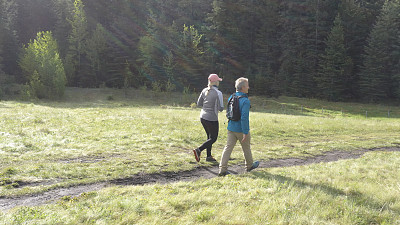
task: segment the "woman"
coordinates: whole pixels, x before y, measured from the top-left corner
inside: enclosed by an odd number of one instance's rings
[[[202,108],[200,115],[200,120],[203,126],[208,138],[201,146],[193,150],[194,155],[197,162],[199,162],[201,153],[204,149],[207,149],[207,154],[206,161],[211,162],[216,162],[211,153],[213,143],[217,140],[219,128],[218,115],[218,111],[223,111],[223,97],[222,92],[218,90],[219,82],[223,80],[216,74],[210,74],[208,78],[208,87],[203,89],[197,101],[197,105]]]

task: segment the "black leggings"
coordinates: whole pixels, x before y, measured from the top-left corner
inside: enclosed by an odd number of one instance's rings
[[[210,157],[211,155],[212,144],[216,142],[218,136],[219,128],[219,122],[217,121],[209,121],[201,118],[201,122],[207,135],[207,141],[205,142],[199,147],[200,151],[207,149],[207,157]]]

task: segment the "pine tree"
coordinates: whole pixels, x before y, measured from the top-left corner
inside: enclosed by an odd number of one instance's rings
[[[85,45],[88,35],[88,30],[86,14],[84,10],[84,5],[82,0],[75,0],[72,18],[69,22],[70,22],[72,28],[71,33],[69,36],[69,45],[68,52],[66,56],[66,70],[68,81],[70,85],[81,85],[82,76],[84,76],[83,69],[83,64],[84,56],[86,49]]]
[[[56,38],[59,45],[60,52],[60,56],[64,59],[65,59],[68,49],[69,44],[68,35],[66,35],[71,33],[71,25],[68,20],[71,16],[71,14],[73,6],[73,2],[69,0],[54,0],[53,5],[53,10],[56,17],[55,25],[53,33],[55,38]]]
[[[0,2],[0,76],[2,76],[4,72],[3,71],[2,69],[4,65],[3,64],[3,49],[5,37],[4,37],[6,32],[3,14],[4,14],[1,0]],[[0,82],[1,84],[1,80]]]
[[[55,25],[56,19],[54,12],[52,9],[52,1],[46,0],[28,0],[30,1],[22,0],[13,0],[18,4],[17,11],[18,15],[16,18],[16,25],[15,29],[18,35],[19,41],[24,44],[35,38],[37,32],[44,30],[53,30]]]
[[[107,48],[106,32],[104,28],[101,24],[97,24],[96,28],[91,35],[92,36],[86,40],[85,46],[86,54],[90,69],[86,75],[86,76],[82,77],[81,82],[86,84],[86,86],[97,87],[99,86],[101,77],[104,77],[104,71],[106,71],[105,64],[105,55]]]
[[[383,7],[375,25],[371,31],[365,51],[363,66],[360,75],[360,91],[364,99],[370,101],[376,101],[389,98],[400,97],[399,89],[400,77],[397,76],[396,69],[400,56],[398,49],[399,44],[400,22],[400,0],[394,0],[392,1],[386,1]]]
[[[394,40],[392,56],[393,58],[393,65],[392,72],[395,82],[394,93],[397,99],[400,99],[400,1],[398,0],[397,3],[397,17],[398,15],[396,22],[397,20],[397,39]]]
[[[301,97],[311,97],[316,95],[315,82],[315,77],[318,71],[319,56],[322,52],[323,42],[328,32],[326,29],[328,22],[333,20],[337,6],[337,1],[329,0],[310,0],[304,1],[296,0],[281,2],[280,11],[282,24],[282,28],[279,34],[282,53],[279,71],[279,75],[282,82],[282,87],[284,90],[284,94]]]
[[[163,60],[163,68],[168,77],[168,80],[173,81],[176,79],[174,78],[176,63],[172,51],[168,51],[164,57]]]
[[[350,95],[351,87],[348,86],[350,79],[351,81],[352,64],[352,60],[347,54],[344,37],[344,32],[342,24],[341,18],[338,14],[330,33],[326,41],[326,46],[325,53],[322,57],[321,64],[320,63],[321,68],[317,79],[317,83],[320,91],[321,97],[333,101],[337,101],[347,99],[351,96]]]
[[[158,82],[162,77],[161,70],[162,72],[162,60],[160,63],[159,57],[162,55],[163,47],[160,36],[160,29],[156,21],[160,18],[153,11],[151,7],[150,3],[147,4],[149,14],[146,23],[146,35],[141,37],[138,43],[138,50],[140,57],[136,60],[140,65],[139,72],[148,79],[147,85],[152,82]]]
[[[184,25],[182,30],[180,34],[180,39],[179,48],[177,54],[179,58],[178,60],[185,65],[184,71],[182,74],[180,81],[186,86],[190,84],[198,88],[202,80],[200,74],[204,74],[203,67],[203,57],[204,53],[203,44],[203,34],[199,33],[198,29],[196,29],[194,25],[188,26]]]
[[[229,0],[213,0],[213,8],[207,20],[210,22],[208,35],[211,42],[210,48],[215,50],[216,55],[216,64],[219,65],[219,74],[225,77],[225,82],[233,82],[238,76],[242,76],[250,66],[251,62],[254,61],[256,54],[255,50],[256,32],[263,19],[259,20],[256,19],[256,1],[240,0],[241,1]]]
[[[311,49],[315,47],[310,43],[310,39],[306,37],[309,32],[302,27],[298,25],[293,26],[289,25],[290,26],[285,28],[287,33],[282,36],[281,48],[283,49],[281,59],[282,60],[279,72],[280,80],[283,80],[282,86],[285,94],[292,96],[303,97],[309,97],[314,95],[315,91],[315,84],[314,80],[315,68],[315,52]]]
[[[349,83],[352,87],[351,95],[355,98],[359,98],[359,76],[361,67],[363,60],[364,49],[367,43],[367,39],[370,32],[378,14],[385,0],[369,1],[365,1],[361,0],[357,1],[351,0],[342,0],[339,6],[339,12],[342,19],[345,37],[346,42],[345,43],[347,50],[348,55],[352,58],[353,63],[352,78]]]
[[[281,56],[282,50],[280,46],[279,34],[281,22],[281,19],[278,12],[279,5],[274,2],[265,1],[263,4],[257,5],[256,15],[256,19],[263,22],[257,30],[256,32],[255,47],[255,59],[254,61],[256,69],[256,73],[254,87],[254,91],[261,95],[266,95],[279,96],[282,92],[281,82],[279,75],[279,69],[280,65],[278,60]]]
[[[133,80],[133,75],[128,62],[126,62],[124,70],[124,84],[123,86],[124,90],[124,94],[126,98],[128,94],[128,88],[130,87]]]
[[[16,81],[24,82],[23,78],[20,74],[18,63],[17,64],[20,45],[18,42],[19,37],[18,37],[16,29],[17,29],[18,5],[15,0],[0,0],[0,11],[2,11],[2,23],[3,29],[0,35],[2,38],[2,45],[0,48],[2,48],[3,64],[3,71],[7,74],[14,77]]]

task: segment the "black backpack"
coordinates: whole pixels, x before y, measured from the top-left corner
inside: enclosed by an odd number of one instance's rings
[[[240,97],[241,98],[246,96],[237,96],[236,93],[234,93],[231,98],[228,102],[226,112],[226,117],[229,119],[227,120],[238,121],[241,119],[241,115],[239,101]]]

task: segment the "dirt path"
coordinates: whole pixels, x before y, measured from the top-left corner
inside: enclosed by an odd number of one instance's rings
[[[0,210],[6,211],[18,206],[34,206],[41,205],[53,202],[65,196],[78,196],[83,193],[87,192],[96,191],[106,187],[117,185],[140,185],[156,183],[170,183],[180,181],[193,181],[200,178],[212,178],[218,176],[218,165],[211,167],[199,167],[193,170],[175,173],[171,172],[165,172],[153,174],[138,174],[128,178],[112,180],[107,182],[98,183],[87,185],[56,189],[40,194],[9,198],[0,198]],[[400,151],[400,148],[384,148],[380,149],[376,149],[360,150],[351,152],[339,151],[335,151],[327,152],[321,155],[304,159],[296,158],[276,159],[260,162],[260,168],[285,167],[304,165],[323,162],[329,162],[347,159],[353,159],[361,157],[364,153],[374,151]],[[231,165],[228,170],[233,174],[241,174],[245,172],[243,165]]]

